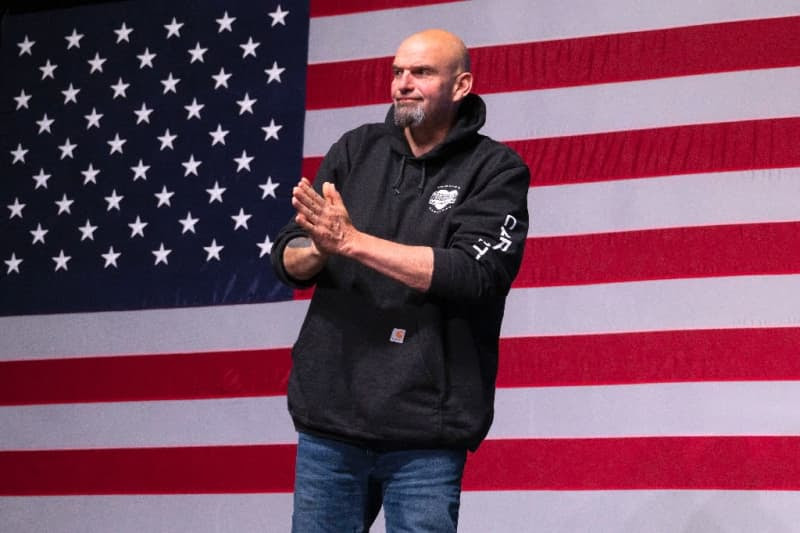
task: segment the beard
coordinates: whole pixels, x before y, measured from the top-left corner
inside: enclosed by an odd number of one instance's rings
[[[421,104],[403,105],[399,105],[395,103],[394,106],[394,121],[395,125],[403,128],[408,127],[419,126],[425,118],[425,113]]]

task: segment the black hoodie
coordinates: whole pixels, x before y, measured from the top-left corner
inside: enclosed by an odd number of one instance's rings
[[[466,447],[474,450],[485,436],[492,421],[499,334],[506,296],[519,267],[528,228],[527,197],[530,176],[526,165],[513,150],[478,133],[485,120],[485,105],[477,95],[469,95],[461,104],[455,125],[441,144],[419,158],[412,155],[401,128],[394,125],[391,108],[384,124],[367,124],[345,134],[327,153],[313,185],[319,191],[324,181],[332,181],[343,198],[354,226],[360,231],[398,243],[431,246],[435,257],[430,290],[421,293],[350,259],[332,255],[321,272],[306,284],[288,276],[281,260],[287,242],[305,233],[292,221],[277,236],[270,257],[280,280],[295,287],[317,285],[292,355],[293,363],[288,392],[289,409],[297,429],[332,438],[383,448]]]

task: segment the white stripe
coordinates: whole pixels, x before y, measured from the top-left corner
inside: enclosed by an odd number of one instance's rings
[[[792,491],[759,491],[631,490],[625,491],[491,491],[462,493],[459,517],[459,532],[466,533],[541,531],[551,533],[572,533],[586,531],[597,533],[642,532],[659,533],[723,531],[733,533],[783,533],[795,531],[800,519],[800,493]],[[0,531],[19,533],[83,533],[90,531],[124,533],[209,533],[242,532],[285,533],[289,530],[292,494],[221,494],[217,495],[93,496],[68,496],[27,498],[0,497]],[[374,533],[385,533],[381,515],[370,530]]]
[[[706,382],[605,386],[523,388],[497,389],[496,414],[488,438],[577,438],[651,436],[697,436],[720,435],[732,436],[765,435],[800,436],[800,412],[796,407],[800,401],[800,382]]]
[[[287,411],[285,395],[279,397],[173,401],[83,403],[0,407],[0,450],[68,449],[191,446],[296,443],[297,437]]]
[[[800,326],[800,275],[778,275],[664,280],[639,282],[521,289],[510,291],[501,333],[504,337],[547,335],[562,335],[644,331],[793,326]]]
[[[564,185],[533,187],[529,190],[528,206],[531,217],[528,237],[557,236],[664,228],[747,223],[800,221],[800,168],[709,173]]]
[[[800,326],[800,275],[780,275],[666,280],[574,286],[515,289],[509,294],[502,331],[505,337],[661,330],[784,326]],[[5,360],[68,357],[93,354],[167,353],[223,349],[288,347],[294,342],[308,305],[307,300],[280,304],[193,309],[191,324],[182,326],[185,310],[166,310],[131,313],[127,322],[116,313],[100,313],[85,315],[30,316],[15,318],[0,318],[0,356]]]
[[[116,312],[0,317],[0,360],[29,359],[99,355],[125,355],[146,353],[169,353],[285,347],[293,344],[308,305],[306,301],[289,301],[277,303]]]
[[[513,388],[497,390],[495,420],[488,438],[578,438],[635,436],[770,435],[800,435],[800,382],[713,382],[573,387]],[[83,449],[258,444],[294,444],[297,436],[287,412],[285,397],[213,400],[72,404],[0,407],[0,450]]]
[[[537,41],[685,26],[749,19],[777,17],[800,14],[796,0],[771,0],[767,2],[740,0],[701,2],[694,0],[675,0],[668,2],[657,0],[574,0],[556,3],[549,0],[505,0],[501,3],[490,0],[475,0],[468,2],[369,12],[341,16],[313,18],[310,25],[309,62],[313,63],[393,56],[398,45],[407,36],[427,27],[442,27],[454,32],[470,47]]]
[[[800,115],[800,68],[792,67],[677,77],[649,80],[484,95],[487,107],[487,121],[482,133],[501,141],[565,136],[683,125],[785,117]],[[307,111],[303,153],[305,157],[324,155],[332,144],[346,131],[364,123],[382,122],[389,106],[385,104]]]
[[[800,114],[800,68],[778,68],[658,79],[510,93],[486,95],[487,121],[483,133],[495,138],[506,140],[563,136],[660,127],[795,116]]]
[[[794,531],[800,520],[800,493],[792,491],[759,491],[629,490],[625,491],[491,491],[462,493],[459,517],[459,532],[467,533],[545,531],[551,533],[574,533],[580,531],[599,533],[639,532],[660,533],[721,531],[741,533],[783,533]],[[0,530],[17,533],[83,533],[90,531],[125,533],[205,533],[244,532],[285,533],[289,530],[292,494],[220,494],[216,495],[138,495],[112,496],[0,497]],[[385,533],[384,525],[380,516],[370,532]]]
[[[630,533],[637,532],[660,533],[702,533],[717,532],[740,533],[786,533],[797,530],[800,519],[800,493],[769,491],[695,491],[653,490],[649,491],[539,491],[467,492],[462,495],[459,528],[460,533],[511,532],[527,532],[570,533],[581,532],[604,533]]]
[[[362,124],[380,122],[384,120],[390,104],[387,98],[387,103],[374,105],[318,110],[307,110],[305,115],[303,157],[323,156],[333,143],[340,138],[343,133]]]
[[[203,533],[244,532],[285,533],[290,530],[292,494],[215,494],[211,495],[144,495],[98,496],[18,497],[0,497],[0,531],[18,533],[75,533],[98,532],[131,533]]]

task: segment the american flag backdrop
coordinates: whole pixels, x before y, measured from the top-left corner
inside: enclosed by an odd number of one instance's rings
[[[618,0],[330,1],[107,2],[64,9],[6,13],[2,23],[0,102],[0,390],[0,532],[287,531],[290,517],[295,435],[284,404],[289,354],[308,301],[276,283],[265,256],[276,231],[290,216],[289,191],[299,175],[313,176],[329,146],[349,127],[382,120],[388,104],[391,56],[403,37],[425,27],[444,27],[462,36],[472,53],[477,92],[488,102],[486,133],[516,148],[532,169],[528,202],[532,220],[523,267],[508,300],[503,330],[495,420],[487,441],[467,462],[460,531],[800,532],[800,261],[800,4],[795,0]]]

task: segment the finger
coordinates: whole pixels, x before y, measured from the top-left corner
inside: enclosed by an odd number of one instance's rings
[[[310,233],[314,230],[314,225],[310,223],[306,216],[300,213],[295,216],[295,222],[303,229]]]
[[[297,198],[293,197],[291,202],[296,211],[298,216],[302,216],[304,221],[308,224],[312,224],[315,220],[315,215],[313,210],[309,208],[299,200]]]
[[[317,222],[317,218],[323,214],[326,203],[322,198],[317,195],[303,195],[301,192],[299,199],[304,208],[308,211],[309,214],[313,215],[313,222]]]
[[[292,192],[293,200],[293,204],[297,210],[297,208],[302,207],[306,209],[310,212],[314,212],[319,211],[319,206],[320,202],[316,200],[313,196],[308,193],[308,189],[299,186],[294,188]],[[296,200],[297,205],[294,204]]]
[[[298,197],[306,203],[307,203],[309,199],[313,199],[313,195],[309,192],[310,190],[307,185],[302,183],[298,183],[292,190],[294,196]]]
[[[322,200],[322,198],[313,187],[307,179],[302,179],[298,186],[302,191],[310,197],[320,201]]]
[[[334,184],[330,182],[326,182],[323,186],[323,193],[327,202],[334,205],[337,204],[343,204],[343,201],[339,193],[336,189]]]

